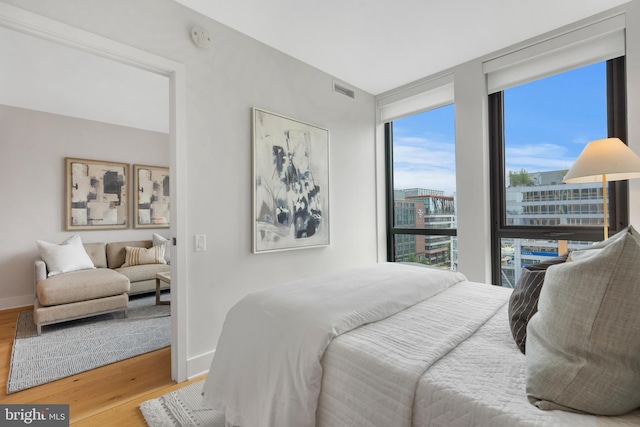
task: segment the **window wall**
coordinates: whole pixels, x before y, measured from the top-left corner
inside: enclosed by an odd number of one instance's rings
[[[377,188],[379,192],[378,215],[379,261],[394,259],[388,251],[393,219],[389,214],[389,197],[385,197],[391,165],[385,162],[385,151],[388,144],[384,137],[386,124],[400,118],[396,106],[417,100],[426,87],[432,89],[446,78],[446,84],[455,85],[455,115],[457,183],[456,196],[456,226],[458,267],[471,281],[500,284],[501,239],[526,239],[557,242],[564,240],[568,246],[574,242],[590,242],[602,239],[602,230],[599,224],[590,224],[597,219],[576,218],[567,220],[572,225],[586,226],[594,232],[583,235],[565,235],[567,225],[547,227],[550,221],[540,220],[540,226],[532,230],[542,235],[519,229],[514,231],[495,212],[502,212],[496,202],[494,181],[498,179],[492,171],[496,154],[490,142],[492,125],[487,118],[494,117],[495,102],[488,99],[495,94],[531,82],[629,54],[627,58],[627,70],[636,70],[640,64],[640,44],[634,42],[640,27],[640,5],[632,3],[611,10],[485,55],[376,96],[379,124],[376,147],[378,158]],[[611,233],[622,228],[627,215],[637,222],[640,214],[634,201],[638,194],[638,181],[630,181],[630,206],[624,206],[627,199],[626,182],[609,184],[609,194],[613,188],[623,196],[615,195],[615,210],[619,217],[610,219]],[[624,77],[624,67],[618,68],[616,77],[607,72],[607,85],[629,82],[626,88],[615,90],[627,95],[628,117],[635,117],[640,109],[640,76],[632,72]],[[607,136],[616,136],[628,143],[635,152],[640,153],[639,141],[633,135],[640,135],[640,121],[629,120],[629,139],[622,136],[626,134],[626,123],[612,123],[611,106],[607,105]],[[551,203],[548,210],[564,209],[559,203]],[[557,152],[545,151],[546,156],[552,160],[557,156]],[[403,108],[402,115],[411,109]],[[420,106],[420,111],[431,109]],[[506,187],[506,177],[501,186]],[[505,241],[505,246],[515,244]],[[447,103],[453,103],[452,95]],[[542,193],[538,197],[550,197]],[[593,197],[585,194],[578,197]],[[418,108],[409,112],[415,114]],[[572,165],[567,162],[565,169]],[[608,95],[606,103],[611,103]]]

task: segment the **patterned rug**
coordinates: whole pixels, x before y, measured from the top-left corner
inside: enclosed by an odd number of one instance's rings
[[[149,427],[186,427],[190,426],[213,427],[225,427],[225,421],[223,412],[204,409],[200,407],[201,397],[201,392],[204,384],[204,380],[189,385],[155,399],[144,402],[139,407]]]
[[[170,332],[171,328],[170,305],[155,305],[155,294],[140,296],[131,296],[126,319],[122,311],[83,319],[44,326],[42,335],[38,337],[32,310],[19,312],[7,386],[7,394],[26,389],[165,347],[170,346]],[[170,298],[168,291],[162,295],[162,300]]]

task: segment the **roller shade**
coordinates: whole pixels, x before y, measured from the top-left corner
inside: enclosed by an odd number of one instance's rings
[[[487,77],[487,85],[489,94],[562,72],[625,55],[625,15],[618,15],[613,17],[516,51],[488,61],[483,64],[483,69]]]
[[[388,122],[453,103],[454,99],[453,74],[451,74],[410,87],[386,96],[381,97],[377,101],[377,105],[380,111],[380,119],[382,123]]]

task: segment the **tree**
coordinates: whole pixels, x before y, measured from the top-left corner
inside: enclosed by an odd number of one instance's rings
[[[531,179],[527,171],[523,168],[518,172],[510,171],[508,172],[510,186],[514,187],[531,185]]]

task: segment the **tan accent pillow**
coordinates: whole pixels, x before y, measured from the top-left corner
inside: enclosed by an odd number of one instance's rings
[[[527,380],[526,390],[529,401],[543,410],[558,409],[602,415],[620,415],[640,407],[640,341],[637,336],[640,320],[640,236],[631,226],[611,238],[573,256],[573,261],[549,267],[546,273],[538,304],[538,311],[528,322],[526,344]]]
[[[165,264],[164,255],[164,246],[154,246],[150,248],[133,247],[125,246],[125,262],[121,267],[126,267],[147,264]]]

